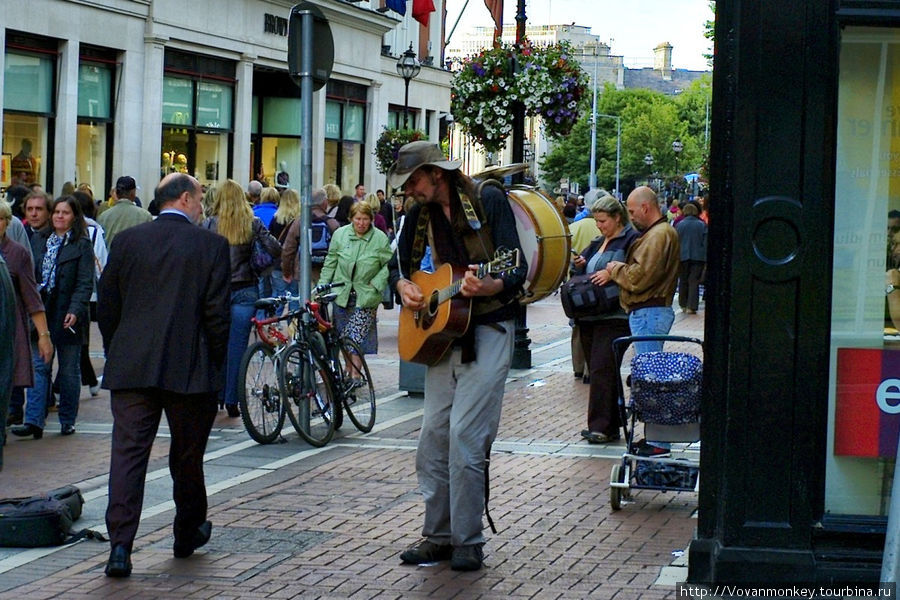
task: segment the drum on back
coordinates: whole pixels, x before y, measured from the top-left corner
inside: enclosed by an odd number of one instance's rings
[[[569,267],[571,244],[571,236],[567,224],[550,199],[532,187],[518,185],[508,190],[507,194],[515,219],[520,243],[528,266],[527,281],[524,286],[525,294],[520,300],[521,304],[532,303],[542,299],[556,290],[565,278]]]

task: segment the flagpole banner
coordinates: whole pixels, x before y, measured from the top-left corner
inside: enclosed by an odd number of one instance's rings
[[[429,21],[430,13],[435,12],[436,9],[432,0],[413,0],[412,16],[416,20],[423,26],[427,26]]]
[[[389,9],[402,15],[406,15],[406,6],[407,0],[386,0],[386,7]]]

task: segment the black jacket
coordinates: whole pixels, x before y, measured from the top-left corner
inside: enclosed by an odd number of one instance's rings
[[[195,225],[180,215],[168,213],[161,215],[154,221],[126,229],[116,237],[100,282],[98,293],[98,321],[107,357],[102,386],[107,389],[155,388],[182,394],[201,394],[215,392],[224,386],[224,366],[230,322],[229,295],[229,245],[224,237]]]
[[[82,345],[88,342],[90,320],[89,315],[89,304],[94,285],[95,269],[93,248],[90,239],[85,236],[75,240],[69,238],[59,249],[57,256],[56,280],[54,289],[49,292],[40,289],[46,312],[48,325],[54,346],[61,345]],[[39,286],[42,281],[42,267],[47,241],[54,230],[48,228],[34,233],[31,240],[35,269],[35,278]],[[74,333],[63,326],[63,322],[67,313],[73,313],[77,318],[73,327]]]

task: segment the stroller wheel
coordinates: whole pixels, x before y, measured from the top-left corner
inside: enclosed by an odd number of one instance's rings
[[[612,510],[616,511],[620,510],[623,498],[627,497],[627,489],[616,487],[610,485],[610,503]],[[624,475],[621,464],[614,464],[611,470],[610,479],[611,485],[613,482],[620,483],[624,483]]]

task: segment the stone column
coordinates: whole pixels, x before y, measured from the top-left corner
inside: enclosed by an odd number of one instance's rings
[[[52,182],[48,179],[49,193],[58,196],[64,182],[68,181],[75,182],[78,88],[79,42],[75,40],[62,42],[58,63],[58,84],[56,118],[52,152],[54,156],[53,175]],[[47,154],[51,151],[48,147]]]
[[[252,118],[253,80],[253,65],[258,56],[254,54],[243,54],[237,66],[235,95],[234,134],[233,162],[231,170],[231,177],[245,189],[250,180],[251,175],[250,168]]]
[[[146,207],[152,199],[153,192],[161,177],[163,77],[165,45],[168,41],[168,37],[153,35],[145,35],[144,43],[142,101],[140,106],[141,122],[139,137],[135,135],[135,131],[125,132],[123,140],[125,147],[120,172],[114,172],[114,179],[123,174],[133,174],[141,187],[142,204]],[[126,80],[136,77],[135,71],[126,67]],[[133,98],[126,98],[126,115],[130,113],[127,108]],[[119,130],[127,129],[126,123],[121,123]]]

